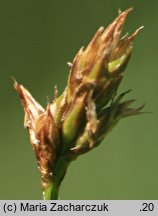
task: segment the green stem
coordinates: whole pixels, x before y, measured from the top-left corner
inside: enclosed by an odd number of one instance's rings
[[[58,187],[57,185],[52,183],[52,184],[49,185],[43,192],[43,199],[46,200],[58,200],[59,189],[59,185]]]

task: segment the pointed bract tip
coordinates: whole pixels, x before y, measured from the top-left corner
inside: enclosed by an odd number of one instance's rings
[[[81,55],[83,52],[85,47],[83,45],[79,50],[78,54]]]
[[[17,90],[18,84],[18,83],[14,77],[12,76],[9,77],[11,78],[13,82],[13,86],[15,90]]]
[[[139,27],[139,31],[140,30],[144,29],[144,26]]]
[[[137,29],[136,30],[128,39],[131,43],[139,33],[140,32],[141,32],[144,27],[145,26],[142,26]]]
[[[120,26],[120,31],[122,27],[126,19],[126,18],[128,15],[133,9],[134,8],[130,8],[126,10],[122,12],[121,12],[115,20]]]
[[[67,65],[71,68],[73,64],[71,62],[67,62]]]
[[[133,9],[134,8],[128,8],[128,9],[120,13],[118,17],[115,19],[119,22],[118,23],[120,22],[120,24],[122,27],[124,23],[126,19],[126,18],[128,15]]]
[[[118,11],[120,12],[118,16],[115,20],[117,20],[117,21],[121,19],[125,20],[128,14],[132,11],[133,11],[133,8],[128,8],[127,10],[123,11],[124,12]],[[124,21],[123,20],[123,22],[124,22]]]
[[[131,7],[127,9],[120,14],[129,14],[132,10],[133,12],[133,7]]]
[[[58,96],[58,92],[57,85],[54,86],[53,101],[55,101],[56,100]]]
[[[144,29],[144,26],[142,26],[137,29],[136,30],[134,33],[136,36],[138,36],[136,35]]]
[[[119,16],[122,12],[122,11],[119,7],[118,9],[118,14]]]
[[[137,106],[137,111],[141,111],[145,106],[146,104],[144,102],[144,104],[138,107]],[[141,112],[139,113],[143,113],[145,112]]]
[[[103,27],[105,26],[101,26],[98,30],[99,32],[103,32],[105,28]]]

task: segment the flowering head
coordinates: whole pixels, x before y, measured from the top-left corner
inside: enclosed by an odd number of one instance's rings
[[[132,35],[121,36],[122,29],[127,16],[132,9],[131,8],[119,14],[117,18],[105,29],[102,27],[98,30],[86,48],[81,48],[74,59],[72,64],[70,64],[70,72],[67,85],[62,95],[58,96],[56,87],[54,100],[47,105],[46,109],[42,108],[35,100],[29,92],[21,85],[16,82],[14,86],[20,97],[25,113],[25,119],[24,124],[29,132],[32,145],[35,152],[37,162],[42,178],[42,186],[44,191],[52,183],[59,187],[64,176],[69,163],[80,155],[90,150],[99,145],[104,138],[115,125],[119,122],[121,118],[132,115],[139,114],[143,106],[134,109],[129,107],[134,100],[121,101],[123,97],[128,91],[116,97],[118,87],[123,77],[123,73],[126,67],[131,55],[133,47],[133,41],[139,32],[141,28],[137,29]]]

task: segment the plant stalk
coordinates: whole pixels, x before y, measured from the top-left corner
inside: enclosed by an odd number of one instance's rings
[[[58,200],[59,190],[59,186],[55,184],[54,185],[53,183],[49,185],[43,192],[43,199],[46,200]]]

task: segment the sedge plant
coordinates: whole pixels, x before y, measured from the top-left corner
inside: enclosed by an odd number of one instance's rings
[[[133,46],[133,42],[138,33],[140,32],[141,28],[137,29],[131,36],[127,35],[121,36],[122,29],[127,16],[132,9],[130,8],[120,13],[115,20],[106,28],[102,27],[98,30],[86,48],[82,47],[74,58],[73,63],[69,63],[70,71],[66,87],[62,94],[58,96],[58,92],[56,86],[54,92],[54,100],[48,103],[45,109],[38,103],[24,86],[19,84],[15,81],[14,86],[19,95],[22,104],[24,109],[25,115],[24,125],[28,130],[39,170],[41,174],[41,178],[43,195],[43,199],[49,200],[58,199],[59,190],[70,163],[81,155],[86,153],[95,148],[102,142],[105,137],[118,123],[121,119],[128,116],[140,114],[143,106],[136,108],[129,107],[135,100],[132,99],[124,101],[121,100],[128,91],[117,96],[117,91],[124,75],[124,72],[132,53]]]

